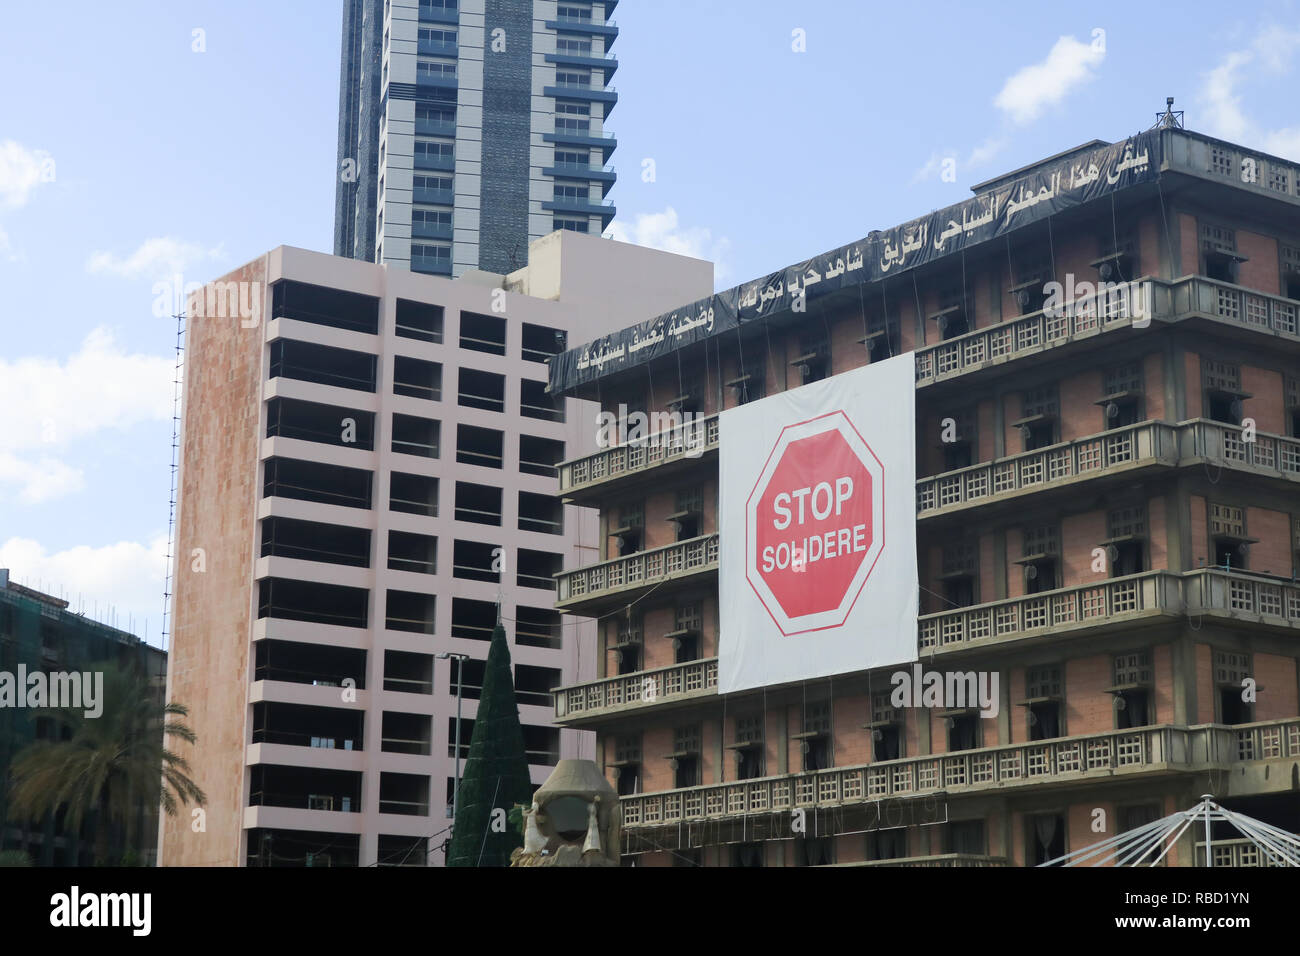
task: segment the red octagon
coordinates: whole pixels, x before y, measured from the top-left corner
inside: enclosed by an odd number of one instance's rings
[[[884,466],[841,410],[783,428],[746,503],[746,579],[782,633],[789,636],[843,625],[883,550],[885,535],[883,505]]]

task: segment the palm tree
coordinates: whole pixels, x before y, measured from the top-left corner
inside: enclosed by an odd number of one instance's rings
[[[145,677],[136,671],[108,662],[94,666],[104,674],[102,714],[89,718],[81,708],[34,712],[54,719],[65,728],[61,739],[34,742],[17,755],[12,767],[11,814],[34,822],[61,811],[67,832],[78,833],[87,814],[94,814],[96,824],[96,861],[108,863],[109,825],[114,823],[125,832],[125,846],[134,848],[142,812],[160,804],[168,816],[175,816],[179,806],[193,801],[200,807],[206,803],[206,795],[190,777],[188,761],[168,747],[172,737],[193,745],[197,736],[182,719],[188,716],[188,708],[176,702],[163,704]]]

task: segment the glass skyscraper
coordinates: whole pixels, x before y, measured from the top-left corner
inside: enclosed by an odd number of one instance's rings
[[[615,0],[344,0],[334,253],[438,275],[459,275],[471,268],[506,274],[526,264],[529,241],[558,229],[600,234],[616,213],[605,197],[617,178],[608,163],[617,143],[604,124],[618,97],[608,85],[618,64],[609,52],[619,31],[608,19]]]

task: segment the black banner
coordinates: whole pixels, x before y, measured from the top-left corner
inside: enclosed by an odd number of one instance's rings
[[[664,355],[734,329],[757,318],[805,305],[807,301],[841,289],[883,280],[913,268],[947,257],[1106,195],[1158,179],[1161,162],[1161,131],[1153,130],[1112,145],[1070,157],[963,202],[724,291],[556,356],[550,361],[550,390],[559,394],[604,375],[646,363]]]

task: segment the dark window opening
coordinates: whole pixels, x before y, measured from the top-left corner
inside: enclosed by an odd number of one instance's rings
[[[428,838],[423,837],[395,836],[381,834],[378,838],[378,854],[376,866],[383,867],[428,867],[429,859]]]
[[[371,296],[289,280],[281,280],[273,285],[272,296],[273,318],[286,318],[336,328],[370,334],[378,334],[379,300]]]
[[[452,612],[452,636],[458,638],[485,641],[490,641],[498,618],[497,606],[492,602],[459,597],[453,597]]]
[[[249,768],[249,805],[293,808],[332,812],[361,813],[361,788],[362,774],[358,772],[268,764],[256,764]]]
[[[428,574],[436,574],[437,538],[433,536],[394,530],[390,530],[388,542],[388,569]]]
[[[363,714],[358,711],[327,707],[293,704],[271,701],[260,701],[253,704],[252,744],[261,743],[329,749],[359,751],[363,749]]]
[[[564,442],[528,435],[521,435],[519,444],[520,462],[519,469],[521,473],[536,475],[554,479],[558,474],[557,465],[564,459]]]
[[[439,343],[443,342],[444,309],[440,306],[399,299],[396,303],[396,335],[428,342]]]
[[[1027,865],[1037,866],[1065,855],[1065,821],[1062,816],[1054,814],[1030,816],[1028,823],[1029,832],[1027,843]]]
[[[519,548],[517,552],[517,561],[518,569],[516,577],[517,586],[551,590],[555,589],[554,577],[562,568],[562,554]]]
[[[636,763],[629,763],[618,767],[617,790],[620,796],[632,795],[641,792],[640,765]]]
[[[263,640],[255,643],[255,680],[270,680],[319,686],[343,687],[343,680],[351,679],[357,689],[365,689],[366,650],[277,640]]]
[[[1061,736],[1061,706],[1059,700],[1032,704],[1028,709],[1029,740],[1040,740],[1053,739]]]
[[[954,752],[975,749],[980,746],[979,739],[980,735],[979,718],[974,714],[962,714],[949,717],[948,738],[948,752]]]
[[[1036,594],[1057,589],[1057,561],[1053,559],[1044,559],[1025,564],[1026,594]]]
[[[1244,543],[1234,538],[1216,537],[1213,541],[1215,553],[1215,565],[1226,570],[1244,570],[1247,566],[1248,549]]]
[[[516,664],[514,677],[516,698],[519,704],[549,707],[553,707],[552,689],[562,684],[560,669],[521,664]]]
[[[374,413],[278,397],[267,401],[267,438],[278,437],[317,442],[369,451],[373,449]]]
[[[271,343],[269,379],[281,377],[329,386],[372,392],[376,391],[376,357],[371,354],[288,339],[278,339]]]
[[[403,356],[396,356],[394,360],[394,394],[436,401],[441,400],[442,366],[438,363],[425,361]]]
[[[833,863],[833,840],[829,837],[806,837],[794,840],[795,848],[795,866],[825,866]]]
[[[1150,723],[1149,716],[1149,691],[1145,689],[1125,690],[1116,695],[1116,729],[1128,729],[1146,726]]]
[[[503,469],[503,432],[495,430],[460,424],[457,428],[457,442],[456,459],[458,463],[498,469]]]
[[[381,722],[381,751],[385,752],[418,755],[431,755],[432,717],[428,715],[383,711]]]
[[[459,371],[458,405],[465,407],[497,412],[502,412],[505,408],[505,379],[503,375],[462,367]]]
[[[262,520],[261,557],[273,556],[358,567],[370,567],[370,530],[280,517],[269,517]]]
[[[392,511],[436,517],[438,513],[438,481],[436,477],[394,472],[390,473],[390,496],[389,507]]]
[[[522,378],[521,385],[520,414],[525,417],[556,422],[565,422],[564,400],[554,398],[546,392],[546,383]]]
[[[1142,541],[1127,541],[1112,545],[1111,563],[1112,577],[1117,577],[1140,573],[1145,570],[1144,547]]]
[[[558,535],[564,533],[563,506],[560,499],[556,496],[520,491],[518,501],[518,530]]]
[[[504,562],[504,554],[499,546],[484,542],[455,540],[453,551],[453,576],[464,579],[498,583],[500,579],[500,570]]]
[[[553,727],[535,726],[524,724],[522,728],[525,747],[525,755],[529,764],[534,765],[552,766],[559,762],[559,730]]]
[[[1055,422],[1048,420],[1028,423],[1021,426],[1022,434],[1026,451],[1040,449],[1055,444]]]
[[[354,867],[358,865],[360,839],[359,835],[317,831],[302,831],[256,828],[248,831],[246,864],[250,867]]]
[[[379,812],[402,815],[429,816],[430,782],[428,776],[388,772],[380,772]]]
[[[674,770],[674,788],[679,789],[697,786],[700,784],[700,764],[698,756],[692,755],[690,756],[680,756],[676,758],[676,766]]]
[[[870,861],[877,861],[901,859],[907,857],[907,845],[906,830],[902,828],[872,830],[867,835],[867,856]]]
[[[762,776],[763,753],[760,745],[750,745],[737,751],[737,761],[738,765],[737,774],[737,780],[755,779]]]
[[[562,646],[560,617],[558,612],[548,609],[519,606],[515,608],[515,643],[519,645],[557,649]]]
[[[873,728],[873,761],[885,761],[898,759],[901,755],[901,728],[897,725],[889,725]]]
[[[472,738],[475,720],[463,717],[458,721],[455,716],[449,716],[447,727],[447,756],[452,759],[458,755],[462,761],[467,759]],[[458,723],[459,725],[459,741],[456,732]]]
[[[384,656],[383,690],[424,694],[433,694],[433,655],[391,650],[385,650]]]
[[[802,740],[803,771],[818,771],[827,769],[830,765],[830,741],[828,736],[817,736]]]
[[[1109,402],[1104,408],[1107,429],[1115,429],[1135,424],[1140,421],[1139,402],[1134,398],[1127,398]]]
[[[764,867],[763,852],[764,843],[745,843],[732,846],[732,859],[731,863],[732,867],[755,868]]]
[[[949,578],[944,582],[945,597],[947,602],[946,607],[967,607],[975,604],[975,581],[973,576],[962,575]]]
[[[674,662],[679,664],[698,660],[700,656],[699,649],[699,635],[695,632],[675,637],[673,641],[674,651]]]
[[[944,471],[951,471],[968,467],[974,464],[973,446],[968,440],[959,442],[945,443],[943,447],[944,463]]]
[[[1219,690],[1220,706],[1220,722],[1226,725],[1233,725],[1252,722],[1251,705],[1242,699],[1242,688],[1238,686],[1221,686]]]
[[[385,625],[386,629],[429,634],[434,633],[435,619],[435,596],[430,594],[392,590],[387,590],[386,595],[386,618]]]
[[[636,673],[641,669],[642,649],[635,645],[627,645],[616,650],[617,669],[620,676]]]
[[[1238,397],[1228,393],[1214,391],[1210,391],[1207,396],[1208,417],[1212,420],[1240,427],[1242,415],[1242,403]]]
[[[368,592],[364,589],[274,577],[259,579],[259,618],[273,618],[361,628],[367,627]]]
[[[455,695],[459,680],[460,693],[463,700],[481,700],[486,664],[485,660],[470,658],[463,661],[454,658],[449,660],[450,665],[448,683],[448,692]]]
[[[1238,263],[1234,256],[1221,252],[1206,251],[1204,257],[1204,275],[1208,278],[1229,283],[1235,283]]]
[[[943,829],[941,843],[943,853],[981,856],[987,853],[985,820],[950,821]]]
[[[567,335],[564,331],[534,324],[522,323],[522,355],[525,360],[544,363],[551,357],[566,350]]]
[[[436,420],[398,414],[392,415],[393,436],[391,446],[393,452],[435,459],[439,457],[440,423]]]
[[[506,355],[506,323],[504,318],[463,311],[460,318],[460,336],[459,343],[461,348],[502,356]]]
[[[273,456],[264,463],[263,497],[280,497],[353,508],[370,509],[372,472],[365,470]]]
[[[502,522],[502,489],[495,487],[465,482],[455,482],[455,516],[457,520],[494,526],[500,526]]]

